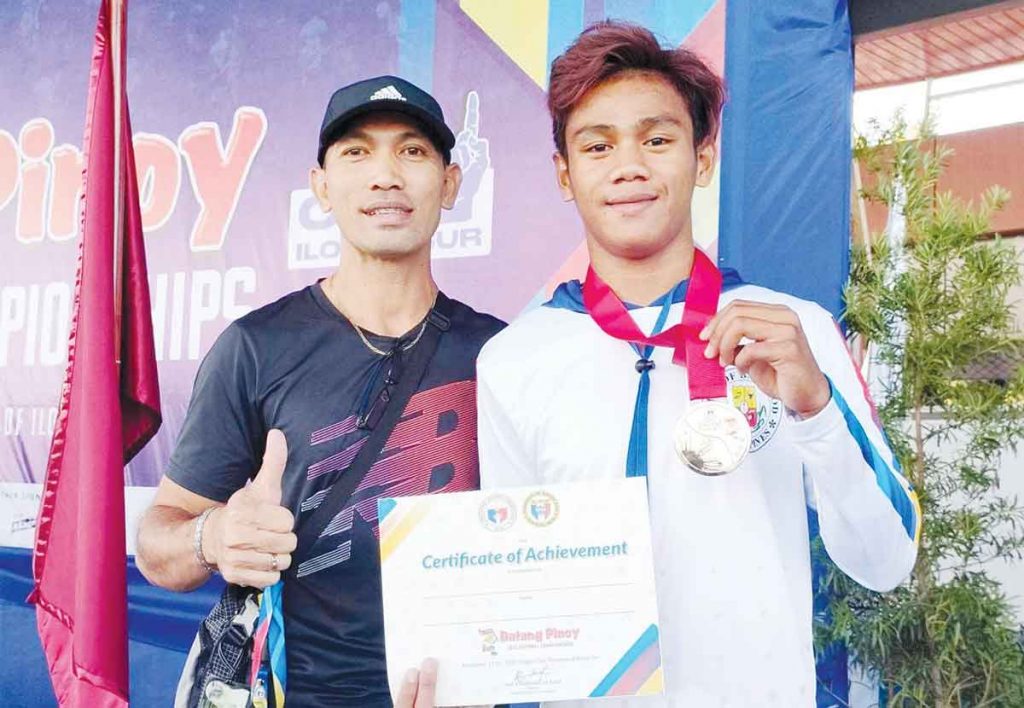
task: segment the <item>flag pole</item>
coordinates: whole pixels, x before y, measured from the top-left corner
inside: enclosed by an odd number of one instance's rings
[[[113,238],[114,305],[115,345],[114,352],[119,376],[122,356],[122,303],[123,281],[124,197],[122,160],[123,92],[123,58],[124,0],[111,0],[112,17],[111,50],[114,97],[113,107],[114,117],[113,133],[114,137],[113,192],[114,233]]]

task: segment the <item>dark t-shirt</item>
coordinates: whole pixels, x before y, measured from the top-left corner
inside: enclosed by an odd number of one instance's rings
[[[318,285],[311,285],[236,320],[221,334],[199,368],[188,412],[166,475],[176,483],[207,498],[224,502],[259,469],[269,429],[282,429],[288,443],[288,461],[284,476],[282,504],[293,512],[298,527],[310,516],[334,481],[347,470],[368,433],[357,428],[355,420],[383,387],[382,357],[367,348],[347,320],[335,309]],[[288,673],[288,705],[391,706],[386,675],[378,545],[377,501],[379,497],[471,490],[479,486],[476,443],[475,362],[481,346],[504,326],[502,322],[453,300],[451,327],[442,337],[423,379],[375,464],[312,550],[299,547],[296,552],[297,577],[286,579],[283,596]],[[419,326],[399,340],[369,335],[371,344],[384,351],[413,342]]]

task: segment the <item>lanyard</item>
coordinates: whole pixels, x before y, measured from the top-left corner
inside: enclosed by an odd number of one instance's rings
[[[703,354],[706,345],[697,336],[715,314],[722,285],[722,275],[706,255],[695,248],[692,271],[681,322],[662,332],[646,337],[635,323],[625,306],[608,285],[590,267],[583,288],[583,299],[587,311],[598,326],[608,335],[635,345],[666,346],[674,348],[673,363],[687,368],[690,400],[721,398],[726,396],[726,382],[723,368],[716,359],[707,359]]]
[[[648,417],[650,382],[650,371],[653,367],[653,363],[650,359],[654,349],[653,345],[639,345],[631,342],[632,347],[641,358],[637,363],[636,367],[640,374],[626,461],[626,477],[646,477],[648,473]],[[658,318],[652,333],[658,335],[664,326],[674,300],[673,296],[680,286],[665,296]]]

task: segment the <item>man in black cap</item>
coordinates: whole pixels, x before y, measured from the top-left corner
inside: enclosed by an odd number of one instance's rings
[[[430,249],[442,209],[454,206],[461,180],[460,167],[449,160],[455,141],[434,98],[399,77],[383,76],[340,88],[330,99],[320,133],[317,164],[310,172],[310,186],[324,211],[332,213],[342,233],[340,264],[331,276],[253,312],[229,325],[210,350],[198,372],[188,413],[164,479],[140,525],[137,562],[149,581],[172,590],[192,590],[218,571],[229,583],[260,588],[275,587],[287,569],[280,591],[287,672],[286,699],[293,705],[356,705],[366,708],[391,706],[386,673],[377,532],[377,498],[476,489],[479,481],[475,439],[475,360],[480,347],[504,325],[440,294],[431,274]],[[434,325],[444,330],[417,388],[368,472],[321,534],[306,547],[295,547],[303,526],[354,462],[401,380],[402,361],[412,361]],[[399,706],[432,705],[432,684],[436,666],[428,662],[420,673],[411,668],[398,698]]]

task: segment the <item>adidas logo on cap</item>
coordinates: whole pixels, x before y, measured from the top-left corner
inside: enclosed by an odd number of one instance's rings
[[[397,100],[406,101],[405,97],[391,84],[376,91],[370,96],[369,100]]]

